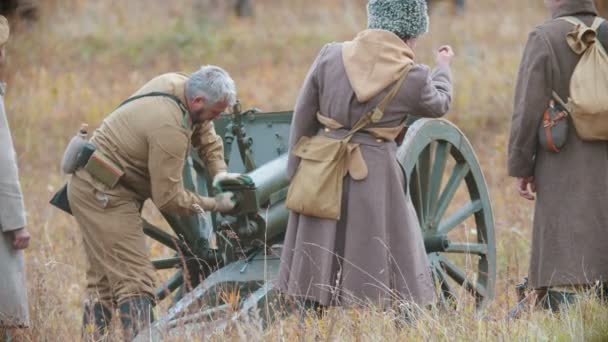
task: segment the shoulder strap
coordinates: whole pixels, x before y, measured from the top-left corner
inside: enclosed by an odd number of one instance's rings
[[[377,122],[381,120],[384,114],[385,107],[392,101],[400,89],[403,82],[407,76],[414,64],[412,62],[404,69],[403,74],[397,81],[389,92],[373,109],[360,119],[357,122],[349,132],[346,137],[350,137],[358,131],[364,128],[369,124],[373,122]]]
[[[595,17],[595,18],[591,26],[592,29],[597,32],[597,31],[601,25],[605,20],[603,18],[599,17]]]
[[[403,72],[403,74],[395,84],[391,90],[380,102],[376,107],[382,115],[386,106],[392,101],[398,92],[404,80],[407,76],[414,64],[412,63],[407,66]],[[379,121],[383,117],[381,116],[378,118],[373,118],[372,116],[372,121],[375,122]]]
[[[552,98],[568,113],[566,114],[571,114],[571,112],[569,104],[564,101],[557,93],[556,91],[552,91]]]
[[[596,33],[596,45],[600,47],[600,49],[604,51],[604,53],[606,52],[604,44],[602,42],[603,37],[604,36],[600,37],[600,26],[606,22],[605,18],[600,17],[596,17],[593,22],[592,27]]]
[[[150,92],[144,94],[133,96],[127,99],[120,104],[117,108],[119,108],[128,103],[141,98],[159,96],[169,98],[176,102],[178,106],[182,112],[183,116],[183,121],[182,123],[184,128],[187,128],[188,116],[187,114],[189,113],[184,103],[176,96],[172,94],[161,92]]]
[[[562,17],[558,18],[558,19],[567,21],[575,26],[580,25],[583,27],[587,27],[588,26],[579,19],[573,16],[565,16],[567,17]]]
[[[598,29],[605,20],[603,18],[599,17],[595,17],[595,18],[591,26],[588,26],[579,19],[573,16],[566,16],[568,17],[563,17],[557,18],[566,21],[574,25],[579,25],[584,28],[588,27],[594,30],[595,31],[599,30]]]
[[[120,104],[117,108],[119,108],[124,105],[135,100],[146,97],[160,96],[169,98],[176,102],[180,108],[184,115],[188,112],[188,111],[184,103],[176,96],[168,93],[160,92],[150,92],[143,94],[134,96],[127,99]]]

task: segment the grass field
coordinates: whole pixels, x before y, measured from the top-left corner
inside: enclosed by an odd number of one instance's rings
[[[256,0],[254,18],[236,19],[224,0],[143,1],[49,0],[42,2],[41,19],[30,27],[21,26],[12,37],[8,50],[9,64],[2,72],[8,86],[6,105],[18,155],[22,185],[25,196],[32,242],[27,252],[28,284],[32,322],[26,338],[35,341],[70,341],[79,339],[85,263],[79,230],[73,219],[50,207],[47,203],[51,195],[65,180],[58,167],[65,144],[83,121],[95,128],[111,110],[150,78],[168,71],[194,71],[202,64],[215,64],[226,68],[235,79],[243,106],[272,110],[291,110],[306,71],[318,51],[326,42],[349,40],[366,25],[365,0]],[[310,340],[315,339],[360,341],[367,340],[548,340],[553,341],[608,340],[608,309],[589,297],[559,315],[538,311],[512,323],[502,319],[515,301],[514,285],[527,273],[533,205],[517,196],[513,180],[506,176],[506,148],[516,71],[528,31],[547,17],[540,1],[514,0],[472,0],[463,16],[453,16],[450,4],[440,3],[432,11],[430,33],[422,38],[417,49],[417,61],[432,65],[434,49],[444,44],[452,44],[456,53],[454,65],[455,93],[453,109],[446,117],[463,130],[475,148],[491,192],[495,216],[498,259],[497,298],[489,308],[486,320],[479,320],[470,312],[431,312],[414,325],[397,330],[392,314],[370,310],[348,311],[334,310],[323,320],[308,319],[301,325],[294,319],[283,320],[268,330],[236,328],[216,339],[247,340]]]

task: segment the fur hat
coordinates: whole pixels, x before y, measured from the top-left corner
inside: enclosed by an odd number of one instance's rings
[[[426,0],[369,0],[367,7],[368,17],[368,29],[380,29],[392,32],[402,38],[409,37],[416,37],[428,31],[429,20],[427,10]]]
[[[0,15],[0,46],[6,43],[7,43],[9,36],[10,32],[9,25],[8,21],[4,16]]]

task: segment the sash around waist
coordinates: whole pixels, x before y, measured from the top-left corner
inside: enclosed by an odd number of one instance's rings
[[[372,137],[372,139],[379,143],[383,140],[387,142],[394,141],[402,131],[405,126],[405,120],[400,124],[393,127],[366,127],[355,133],[355,136],[362,136],[366,135]],[[331,135],[325,134],[326,136],[340,138],[346,135],[351,130],[346,128],[340,123],[334,119],[319,113],[316,114],[317,119],[324,127],[323,132],[327,133],[336,132]]]
[[[388,140],[377,138],[369,132],[361,131],[355,133],[350,141],[350,143],[358,144],[362,145],[379,146],[386,144],[397,144],[392,140]],[[343,138],[348,134],[349,130],[344,128],[339,129],[335,130],[330,130],[323,128],[318,131],[317,135],[322,135],[331,138],[339,140]]]

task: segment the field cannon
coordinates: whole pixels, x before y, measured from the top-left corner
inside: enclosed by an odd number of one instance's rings
[[[153,324],[153,332],[171,332],[175,327],[197,329],[203,323],[216,328],[251,312],[266,320],[274,316],[273,302],[277,297],[275,282],[278,272],[282,239],[286,229],[288,211],[284,206],[287,190],[286,166],[289,132],[292,112],[263,113],[255,109],[242,112],[238,103],[230,115],[224,115],[215,122],[216,131],[224,139],[225,155],[230,171],[246,173],[253,182],[221,184],[222,189],[235,192],[238,204],[234,211],[228,215],[200,214],[192,217],[164,216],[173,230],[172,234],[147,222],[144,229],[149,237],[173,251],[169,257],[151,260],[156,268],[173,272],[157,290],[158,299],[173,298],[168,311]],[[409,182],[409,191],[418,215],[438,294],[443,306],[483,310],[493,299],[496,269],[493,214],[485,181],[472,147],[461,131],[446,119],[419,119],[411,117],[408,121],[408,129],[396,156]],[[185,187],[204,196],[210,192],[210,180],[196,154],[192,152],[184,169]]]

